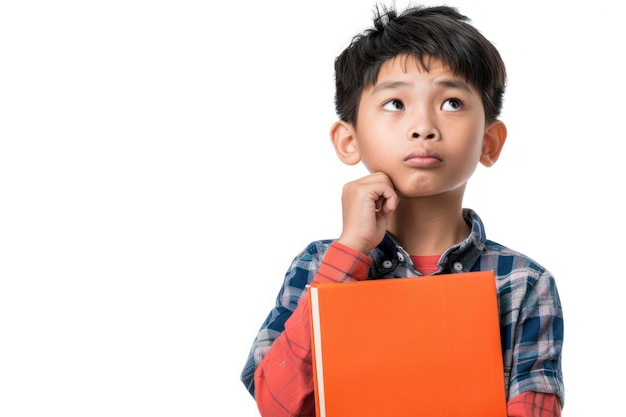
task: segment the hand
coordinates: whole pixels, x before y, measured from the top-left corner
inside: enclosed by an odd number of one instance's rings
[[[346,184],[343,189],[342,200],[343,230],[338,242],[361,252],[367,254],[381,242],[385,234],[391,214],[395,211],[399,201],[398,196],[389,177],[385,174],[378,172]]]

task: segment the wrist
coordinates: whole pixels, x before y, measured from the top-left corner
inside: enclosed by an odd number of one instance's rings
[[[346,247],[366,255],[374,248],[365,243],[360,239],[351,239],[347,237],[340,236],[340,238],[336,241]]]

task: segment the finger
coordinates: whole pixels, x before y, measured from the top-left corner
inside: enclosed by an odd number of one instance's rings
[[[385,198],[383,203],[380,208],[379,212],[383,213],[384,214],[388,214],[393,212],[396,210],[399,200],[397,196],[394,191],[393,195],[388,196],[390,197]]]
[[[375,202],[375,212],[379,212],[382,210],[386,200],[382,197],[379,197]]]

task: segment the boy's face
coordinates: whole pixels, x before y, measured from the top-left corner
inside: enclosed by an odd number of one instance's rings
[[[431,58],[428,73],[411,57],[400,56],[388,61],[382,66],[377,82],[363,91],[358,111],[357,124],[353,130],[353,144],[359,158],[370,172],[382,172],[388,175],[400,195],[407,197],[422,197],[462,189],[480,161],[489,166],[489,161],[483,160],[484,144],[487,129],[481,96],[477,90],[438,61]]]

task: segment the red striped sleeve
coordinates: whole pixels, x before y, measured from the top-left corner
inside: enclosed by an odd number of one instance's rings
[[[261,416],[272,417],[315,416],[312,367],[310,323],[310,310],[308,292],[305,292],[298,302],[298,306],[285,324],[285,329],[274,342],[270,350],[255,371],[255,397]],[[329,248],[318,271],[314,281],[319,283],[328,282],[340,282],[366,279],[372,259],[356,251],[334,241]]]
[[[326,254],[314,280],[319,283],[328,282],[342,282],[354,280],[366,280],[372,259],[366,255],[342,244],[334,241],[330,246]]]
[[[508,417],[561,417],[561,406],[558,396],[554,394],[535,392],[525,392],[508,401],[507,406],[507,411]]]

